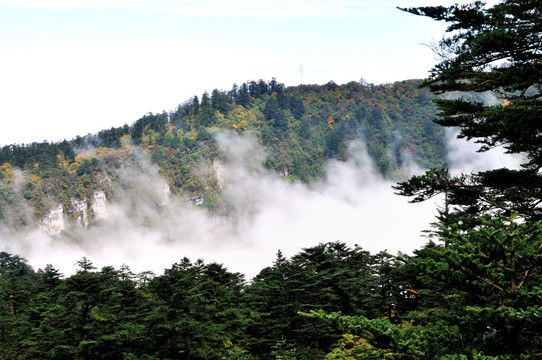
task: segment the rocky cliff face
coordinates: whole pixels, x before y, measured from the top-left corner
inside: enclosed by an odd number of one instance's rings
[[[49,235],[58,235],[61,231],[65,229],[64,218],[64,213],[63,204],[59,204],[56,208],[52,209],[49,214],[44,217],[41,221],[41,228],[43,232]]]
[[[87,227],[88,225],[88,206],[86,201],[74,198],[72,198],[71,203],[73,207],[72,214],[75,218],[76,226],[80,228]]]
[[[107,206],[107,202],[106,195],[104,191],[95,191],[93,195],[93,199],[91,207],[92,212],[95,220],[104,219],[105,219],[107,215],[106,208]]]
[[[87,227],[90,223],[89,218],[96,220],[107,218],[107,203],[105,191],[94,191],[92,202],[90,207],[91,211],[89,215],[89,207],[87,201],[74,198],[70,199],[72,207],[68,213],[65,206],[61,203],[55,208],[50,211],[40,222],[41,231],[51,236],[58,235],[70,225],[82,228]],[[69,218],[73,219],[74,223],[72,223],[66,219],[66,214],[70,215]]]
[[[218,159],[215,158],[213,162],[213,167],[217,181],[218,189],[221,189],[223,185],[224,181],[223,172],[223,166]]]
[[[62,231],[71,228],[86,228],[94,222],[107,218],[108,214],[108,203],[105,191],[94,191],[90,199],[85,199],[71,198],[67,204],[60,203],[57,207],[53,209],[40,221],[40,225],[43,232],[52,236],[60,234]],[[146,181],[138,181],[139,177],[134,176],[123,179],[128,185],[128,198],[133,200],[134,194],[138,201],[142,201],[150,205],[158,207],[166,207],[170,202],[170,198],[171,192],[169,184],[165,181],[152,177],[150,182],[146,177],[142,179]],[[224,181],[224,166],[218,159],[214,159],[212,166],[209,180],[215,181],[216,187],[210,190],[211,195],[215,194],[223,187]],[[194,206],[203,206],[206,195],[199,194],[185,199],[187,204]],[[107,176],[103,176],[100,180],[100,184],[112,187],[112,180]],[[121,204],[126,194],[121,191],[120,196]]]

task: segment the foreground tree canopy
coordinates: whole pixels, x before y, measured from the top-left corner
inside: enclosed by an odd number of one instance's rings
[[[454,100],[444,99],[435,100],[440,111],[436,122],[444,126],[453,127],[459,129],[459,137],[476,140],[482,152],[502,146],[510,153],[523,155],[525,159],[521,169],[501,169],[479,172],[470,176],[451,177],[448,172],[435,170],[398,187],[404,195],[415,196],[414,201],[421,201],[442,192],[448,193],[448,204],[471,213],[488,213],[496,211],[505,215],[515,210],[523,217],[535,220],[541,219],[540,205],[542,178],[539,171],[542,166],[542,141],[540,134],[542,127],[541,89],[542,69],[542,25],[540,1],[505,1],[488,9],[480,1],[466,6],[409,8],[404,10],[414,14],[426,16],[451,23],[448,30],[452,35],[441,41],[437,49],[443,59],[432,71],[430,77],[425,83],[433,92],[455,96]],[[487,103],[472,95],[488,92],[495,94],[500,101],[494,103]]]
[[[65,278],[51,265],[35,272],[20,256],[0,252],[0,359],[192,359],[321,359],[336,346],[341,337],[341,330],[329,324],[301,316],[298,312],[309,313],[312,309],[378,318],[386,317],[397,321],[402,314],[415,308],[417,296],[411,293],[404,295],[402,289],[410,287],[408,276],[402,276],[404,265],[379,255],[373,256],[358,247],[351,248],[340,242],[317,245],[306,249],[289,259],[278,252],[274,264],[264,269],[248,284],[240,273],[232,273],[219,264],[181,259],[159,276],[146,272],[134,275],[126,265],[116,269],[108,265],[97,271],[91,260],[84,258],[76,262],[78,268],[75,274]]]
[[[440,211],[439,220],[433,233],[439,244],[431,243],[409,262],[421,270],[430,281],[425,284],[433,295],[440,294],[447,305],[431,316],[433,320],[443,321],[450,339],[456,340],[456,349],[446,350],[452,353],[518,358],[542,356],[542,316],[541,299],[542,242],[541,231],[542,151],[540,134],[542,127],[542,1],[520,0],[502,2],[489,8],[480,2],[462,6],[409,8],[404,11],[451,23],[447,30],[451,35],[441,41],[438,47],[442,60],[433,70],[425,84],[434,92],[449,96],[436,101],[440,112],[436,122],[444,126],[457,127],[460,137],[477,140],[483,152],[502,145],[511,154],[521,154],[525,159],[520,169],[505,168],[474,173],[453,175],[446,169],[435,169],[396,186],[400,194],[414,197],[412,201],[422,201],[439,194],[444,194],[444,205]],[[477,95],[487,92],[494,94],[501,100],[496,103],[479,102]]]

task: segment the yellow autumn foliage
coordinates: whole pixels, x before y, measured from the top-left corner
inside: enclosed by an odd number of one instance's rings
[[[329,116],[328,121],[327,119],[327,124],[330,129],[334,128],[333,127],[333,125],[335,121],[333,118],[334,117]]]
[[[5,163],[1,165],[0,166],[0,176],[2,179],[10,181],[14,179],[15,172],[14,171],[10,163]]]

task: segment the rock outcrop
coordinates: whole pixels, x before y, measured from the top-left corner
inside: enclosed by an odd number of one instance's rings
[[[66,226],[74,225],[79,228],[84,228],[89,226],[91,218],[95,220],[105,219],[107,215],[107,203],[105,191],[95,191],[93,195],[92,202],[90,207],[91,213],[88,212],[89,207],[86,200],[74,198],[70,199],[71,204],[71,208],[65,209],[64,204],[60,203],[57,207],[53,209],[44,217],[40,220],[40,227],[43,232],[51,236],[57,235],[67,228]],[[67,223],[65,216],[67,212],[69,221]]]
[[[51,236],[61,234],[59,233],[65,229],[64,218],[64,213],[63,204],[59,204],[56,208],[52,209],[41,221],[41,230],[45,233]]]
[[[83,228],[88,226],[89,222],[88,221],[88,205],[86,201],[80,199],[72,198],[71,203],[73,207],[72,216],[75,217],[76,226],[79,228]]]
[[[107,202],[106,195],[104,191],[95,191],[93,195],[93,198],[91,208],[93,215],[95,220],[105,219],[107,215],[106,206],[107,208]]]

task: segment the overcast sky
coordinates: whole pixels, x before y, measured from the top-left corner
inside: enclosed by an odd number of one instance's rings
[[[195,95],[215,89],[229,90],[233,84],[253,80],[274,78],[288,86],[301,84],[322,84],[332,80],[339,84],[362,79],[377,84],[415,78],[424,78],[436,61],[433,52],[425,45],[442,37],[445,25],[399,11],[396,6],[420,5],[423,1],[391,0],[257,0],[0,0],[0,145],[38,141],[58,141],[116,126],[131,124],[146,113],[168,111]]]

